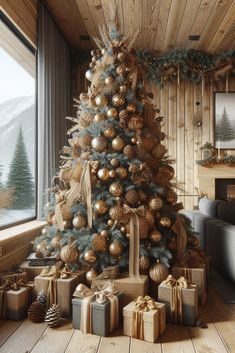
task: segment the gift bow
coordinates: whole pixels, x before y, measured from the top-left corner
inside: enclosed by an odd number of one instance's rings
[[[110,296],[111,296],[117,293],[117,290],[115,288],[113,283],[112,283],[107,287],[105,289],[105,287],[99,291],[97,291],[93,294],[95,294],[97,303],[99,303],[101,304],[108,300],[109,300]]]
[[[188,288],[188,284],[187,280],[183,277],[178,278],[180,279],[176,279],[171,275],[169,275],[165,281],[165,284],[172,289],[170,306],[171,316],[173,322],[182,324],[183,303],[182,298],[182,289],[184,289]]]
[[[156,303],[155,303],[154,299],[149,296],[144,296],[146,297],[139,296],[136,301],[135,306],[135,310],[138,311],[142,311],[144,312],[152,310],[157,309],[156,307]]]
[[[156,303],[150,296],[144,296],[146,297],[139,296],[136,301],[135,306],[133,313],[132,330],[132,336],[139,339],[143,340],[144,338],[144,328],[143,313],[146,312],[153,310],[157,310]]]
[[[83,284],[80,283],[76,288],[74,294],[73,292],[73,296],[77,297],[81,299],[85,298],[86,297],[90,296],[94,294],[94,291],[93,291],[89,288]]]
[[[145,207],[141,206],[137,208],[132,208],[125,204],[123,206],[123,210],[124,214],[130,214],[130,237],[129,258],[129,276],[132,278],[139,278],[139,243],[140,239],[139,228],[139,216],[144,216],[145,214]]]

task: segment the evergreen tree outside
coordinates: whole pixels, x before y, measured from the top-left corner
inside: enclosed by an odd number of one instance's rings
[[[3,167],[1,163],[0,166],[0,189],[3,189],[4,185],[2,181]]]
[[[34,201],[34,186],[33,177],[31,172],[29,163],[25,144],[23,134],[22,128],[21,126],[18,135],[15,149],[12,161],[11,162],[7,180],[7,188],[14,188],[14,199],[12,204],[10,208],[15,209],[28,209],[33,207]]]
[[[216,140],[219,141],[230,141],[234,139],[235,137],[235,133],[230,122],[225,106],[223,112],[223,113],[221,118],[217,124],[216,127]]]

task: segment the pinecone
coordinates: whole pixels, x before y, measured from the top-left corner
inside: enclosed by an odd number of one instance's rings
[[[46,292],[43,288],[39,293],[36,299],[38,301],[45,306],[46,306],[47,298]]]
[[[44,321],[45,316],[46,312],[45,305],[44,305],[39,301],[34,301],[31,305],[28,311],[28,316],[29,320],[30,320],[35,323],[40,323]]]
[[[48,326],[52,328],[58,326],[61,320],[61,313],[58,305],[54,304],[48,309],[48,310],[45,317],[45,322]]]

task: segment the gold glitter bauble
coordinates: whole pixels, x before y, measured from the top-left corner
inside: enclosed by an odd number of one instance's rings
[[[118,204],[110,208],[109,213],[109,217],[110,215],[111,220],[118,220],[122,217],[123,213],[123,207]]]
[[[109,169],[107,168],[102,168],[100,169],[99,169],[97,174],[99,179],[103,181],[107,181],[109,178]]]
[[[116,94],[112,97],[112,101],[113,105],[119,107],[123,105],[124,105],[125,101],[125,99],[123,95],[118,93]]]
[[[127,200],[128,204],[130,204],[132,206],[137,206],[138,203],[140,199],[139,198],[139,194],[136,190],[132,189],[128,191],[127,191],[125,195],[125,199]]]
[[[114,223],[112,219],[110,219],[107,221],[107,225],[110,227],[112,227]]]
[[[162,237],[162,235],[158,230],[154,230],[150,233],[149,238],[149,240],[153,243],[155,244],[159,243]]]
[[[157,283],[161,283],[163,281],[167,278],[169,273],[167,267],[163,264],[161,264],[158,260],[157,263],[151,266],[150,270],[149,275],[152,280]]]
[[[108,238],[109,234],[107,230],[102,230],[100,233],[101,236],[105,238]]]
[[[114,178],[116,175],[116,171],[114,170],[110,170],[109,172],[109,176],[110,178]]]
[[[91,284],[94,279],[98,276],[97,272],[93,269],[89,270],[86,274],[86,279],[89,284]]]
[[[121,64],[117,66],[116,71],[117,74],[120,75],[124,76],[126,73],[126,65],[125,64]]]
[[[120,89],[120,93],[123,94],[125,94],[126,93],[128,88],[126,87],[128,86],[122,85],[121,84],[119,91]]]
[[[118,151],[122,151],[126,145],[125,141],[120,137],[119,136],[115,138],[112,142],[112,146],[113,150]]]
[[[133,146],[129,145],[126,145],[123,150],[123,154],[130,160],[134,159],[135,155],[135,152]]]
[[[113,83],[114,82],[114,78],[112,76],[108,76],[104,79],[106,80],[104,81],[106,85],[109,85]]]
[[[132,137],[131,139],[131,143],[134,144],[138,143],[137,142],[137,138],[136,137]]]
[[[71,246],[71,244],[69,243],[62,248],[60,252],[60,256],[61,260],[65,263],[73,263],[77,262],[79,255],[79,251],[76,246]]]
[[[136,109],[136,105],[132,103],[130,103],[126,106],[126,110],[130,113],[135,113]]]
[[[79,229],[85,227],[86,227],[87,223],[87,219],[86,217],[82,215],[77,215],[79,216],[74,217],[72,222],[74,227]]]
[[[125,234],[126,232],[126,227],[124,226],[123,225],[120,229],[121,233]]]
[[[112,158],[110,162],[111,165],[113,165],[111,166],[115,168],[119,166],[120,164],[119,160],[116,158]]]
[[[105,251],[106,247],[106,238],[101,236],[101,234],[95,233],[92,236],[92,250],[95,251]]]
[[[121,166],[117,168],[116,169],[116,175],[121,179],[126,179],[128,176],[128,171],[125,167]]]
[[[148,257],[146,256],[141,256],[139,260],[139,266],[140,270],[144,271],[148,269],[149,269],[150,265],[150,261]]]
[[[123,247],[121,243],[117,241],[113,241],[109,246],[109,252],[115,257],[117,257],[121,255],[123,250]]]
[[[150,230],[154,225],[155,223],[155,218],[153,212],[152,212],[149,210],[148,209],[145,213],[145,216],[144,216],[148,224]],[[139,195],[140,197],[140,194]]]
[[[159,221],[159,224],[165,228],[167,229],[171,227],[171,220],[167,217],[161,217]]]
[[[94,122],[98,122],[106,120],[106,115],[103,113],[97,113],[94,117]]]
[[[108,209],[108,207],[107,203],[103,200],[99,200],[95,202],[94,207],[95,212],[97,212],[97,213],[102,215],[106,213],[107,213]]]
[[[87,80],[92,81],[92,80],[94,76],[94,71],[90,69],[86,71],[85,76]]]
[[[114,138],[116,135],[116,129],[112,126],[110,125],[106,127],[103,133],[104,133],[104,136],[108,138]]]
[[[162,208],[163,204],[163,202],[161,198],[157,196],[150,198],[149,202],[148,203],[148,204],[150,208],[150,209],[155,210],[160,210]]]
[[[107,97],[103,95],[98,95],[100,96],[96,96],[95,100],[95,104],[98,106],[106,106],[108,103],[108,99]]]
[[[109,110],[108,108],[107,115],[108,117],[113,118],[117,118],[118,116],[118,112],[116,108],[110,108]]]
[[[87,250],[84,254],[84,260],[89,263],[94,263],[96,260],[97,259],[94,251],[90,249],[91,250]]]
[[[112,183],[109,188],[109,191],[112,196],[118,197],[122,195],[123,191],[123,187],[120,183],[114,182],[116,183]]]
[[[125,55],[123,52],[119,52],[117,55],[117,59],[121,62],[125,61],[126,56]]]
[[[91,142],[92,147],[95,151],[100,152],[104,152],[108,145],[108,142],[105,136],[98,136],[94,138],[93,138]]]

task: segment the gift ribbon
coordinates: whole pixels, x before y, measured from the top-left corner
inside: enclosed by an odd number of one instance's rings
[[[110,301],[110,331],[117,327],[119,322],[119,304],[117,296],[114,294],[118,293],[113,284],[106,286],[104,286],[101,290],[95,291],[90,290],[89,288],[82,284],[79,284],[75,290],[74,295],[79,298],[82,298],[81,307],[81,319],[80,330],[85,333],[92,333],[92,304],[91,306],[93,300],[101,304],[108,300]]]
[[[183,256],[185,253],[185,251],[187,243],[187,235],[184,227],[180,219],[181,218],[177,218],[171,229],[177,236],[177,261],[180,263],[182,260]]]
[[[139,216],[144,216],[145,214],[145,207],[143,206],[138,207],[140,208],[132,208],[125,204],[123,206],[123,210],[124,214],[129,214],[130,216],[130,236],[129,257],[129,274],[130,278],[138,278],[140,277],[139,272],[139,243],[140,239],[139,228]]]
[[[135,306],[135,308],[133,312],[132,329],[132,337],[143,340],[144,338],[144,328],[143,313],[149,311],[153,310],[157,310],[155,300],[148,296],[144,296],[146,297],[139,296],[136,301]]]
[[[165,284],[172,289],[171,294],[170,308],[172,321],[177,324],[178,323],[182,324],[182,315],[183,309],[182,311],[183,306],[182,297],[182,289],[184,288],[188,288],[188,284],[186,279],[184,277],[180,277],[180,278],[176,280],[172,275],[169,275],[165,281]]]

